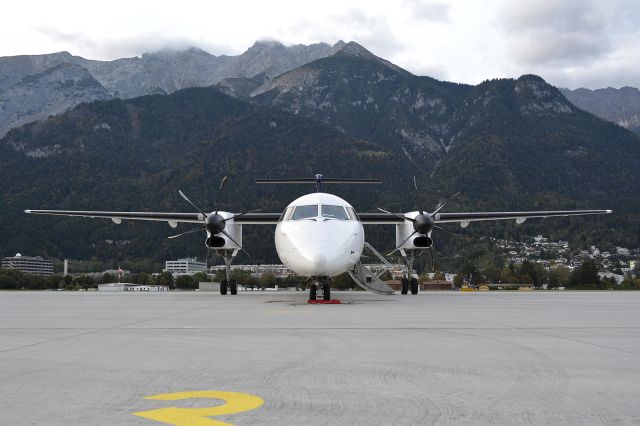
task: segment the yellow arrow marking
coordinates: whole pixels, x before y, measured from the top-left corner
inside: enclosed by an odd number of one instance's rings
[[[264,401],[260,398],[256,396],[248,394],[236,392],[214,391],[193,391],[191,392],[180,392],[159,394],[146,397],[146,399],[173,401],[195,398],[202,398],[222,400],[224,404],[212,407],[196,408],[189,408],[169,407],[133,413],[134,415],[169,424],[180,426],[234,426],[229,423],[209,418],[212,416],[235,414],[255,409],[263,405]]]

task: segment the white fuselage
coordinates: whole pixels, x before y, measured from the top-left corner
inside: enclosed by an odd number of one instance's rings
[[[361,257],[364,245],[364,230],[351,205],[339,197],[324,193],[313,193],[301,197],[290,203],[277,225],[275,233],[275,245],[279,257],[286,266],[299,275],[319,277],[325,276],[332,277],[347,271],[353,267]]]

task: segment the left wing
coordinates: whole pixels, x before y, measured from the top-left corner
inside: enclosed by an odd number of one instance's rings
[[[434,218],[434,223],[460,223],[462,227],[466,227],[470,222],[477,221],[502,220],[515,219],[519,224],[530,218],[562,217],[601,214],[610,214],[613,210],[562,210],[560,211],[534,211],[512,212],[477,212],[455,213],[437,213]],[[358,213],[363,224],[401,224],[405,222],[403,218],[404,213]]]
[[[434,220],[435,223],[460,223],[462,227],[466,227],[470,222],[475,221],[504,220],[515,219],[517,223],[523,223],[526,219],[531,218],[563,217],[602,214],[610,214],[613,210],[562,210],[560,211],[537,211],[515,212],[479,212],[457,213],[436,213]]]

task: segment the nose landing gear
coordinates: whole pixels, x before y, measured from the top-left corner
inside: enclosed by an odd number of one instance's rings
[[[322,279],[315,280],[310,286],[309,291],[309,300],[313,301],[317,300],[317,295],[318,287],[322,285],[323,299],[325,301],[331,301],[330,286],[330,281],[327,277]]]

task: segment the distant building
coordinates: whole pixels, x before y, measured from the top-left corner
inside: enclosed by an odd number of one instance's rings
[[[185,275],[192,275],[196,273],[201,272],[206,273],[206,262],[200,262],[195,258],[183,258],[173,261],[166,261],[164,271],[172,273],[172,275],[176,276]]]
[[[98,291],[101,292],[118,292],[127,291],[129,287],[135,286],[135,284],[127,283],[108,283],[104,284],[98,284]]]
[[[278,278],[285,278],[293,273],[289,268],[284,265],[280,264],[251,265],[250,265],[234,265],[232,269],[242,270],[240,271],[250,272],[252,276],[257,277],[261,276],[265,273],[270,273],[274,274]],[[211,272],[214,273],[217,271],[225,271],[225,265],[217,265],[210,268]]]
[[[19,253],[12,257],[5,257],[2,261],[2,268],[7,269],[15,269],[27,273],[43,276],[49,276],[53,274],[53,261],[44,259],[40,256],[36,257],[23,256]]]
[[[133,284],[131,283],[108,283],[104,284],[98,284],[98,292],[122,292],[126,291],[149,292],[158,292],[169,291],[169,286],[155,285]]]
[[[419,291],[428,291],[451,290],[454,288],[452,282],[441,280],[435,280],[419,283]],[[389,287],[396,291],[401,291],[401,280],[393,279],[385,281],[385,282]]]

